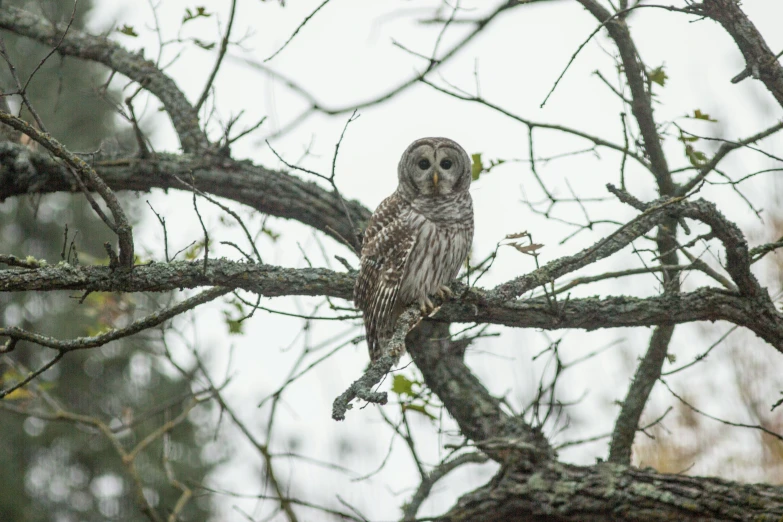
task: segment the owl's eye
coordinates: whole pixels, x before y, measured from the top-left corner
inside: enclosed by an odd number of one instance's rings
[[[452,161],[447,159],[445,159],[440,162],[440,167],[446,170],[450,169],[452,165]]]
[[[427,170],[430,166],[431,165],[430,161],[426,159],[423,159],[418,162],[418,167],[422,170]]]

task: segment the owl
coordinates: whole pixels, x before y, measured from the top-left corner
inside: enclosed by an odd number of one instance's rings
[[[472,201],[469,190],[472,177],[470,158],[461,146],[448,138],[422,138],[412,143],[403,154],[398,166],[398,185],[396,191],[382,202],[372,215],[364,235],[361,253],[361,264],[354,290],[354,302],[363,311],[366,335],[371,361],[382,357],[386,343],[391,336],[397,319],[408,305],[417,303],[425,314],[433,309],[430,296],[437,294],[441,297],[452,294],[448,284],[455,278],[469,251],[474,229]]]

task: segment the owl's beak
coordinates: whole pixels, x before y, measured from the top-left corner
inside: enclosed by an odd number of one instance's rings
[[[438,180],[439,180],[437,171],[436,170],[433,174],[433,179],[432,177],[434,187],[437,189],[438,185]]]

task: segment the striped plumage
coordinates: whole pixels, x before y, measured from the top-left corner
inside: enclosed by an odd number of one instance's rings
[[[363,310],[367,341],[371,359],[375,360],[383,354],[383,346],[393,331],[395,322],[406,306],[416,302],[424,309],[431,308],[429,296],[448,290],[447,286],[456,276],[469,251],[473,235],[473,211],[469,189],[471,178],[471,162],[466,152],[454,141],[444,138],[423,138],[410,145],[401,158],[398,168],[399,184],[395,192],[381,203],[373,214],[364,235],[361,257],[361,265],[354,292],[354,298],[358,307]]]

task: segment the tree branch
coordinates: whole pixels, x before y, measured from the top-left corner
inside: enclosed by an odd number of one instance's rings
[[[676,212],[684,198],[662,198],[647,206],[645,211],[608,236],[600,240],[592,246],[572,256],[565,256],[549,263],[542,267],[530,273],[500,285],[496,289],[498,296],[505,300],[519,296],[532,289],[555,280],[559,277],[610,256],[626,246],[635,239],[643,235],[666,219],[668,213]]]
[[[110,229],[118,236],[119,246],[119,264],[125,268],[132,268],[134,261],[134,246],[132,228],[114,192],[106,185],[89,164],[69,151],[48,133],[42,133],[26,122],[10,114],[0,110],[0,121],[25,134],[48,150],[53,155],[63,160],[67,165],[76,179],[80,189],[84,191],[93,208]],[[87,190],[87,185],[100,194],[112,214],[115,221],[111,221],[91,198]],[[80,177],[84,175],[85,180]]]
[[[153,313],[121,329],[113,329],[99,335],[87,337],[81,337],[70,340],[61,340],[27,331],[13,326],[0,328],[0,336],[8,337],[13,339],[26,341],[57,350],[62,354],[71,351],[99,347],[112,341],[130,336],[147,329],[151,328],[194,308],[199,305],[210,301],[231,291],[227,288],[218,287],[204,291],[173,306]]]
[[[369,367],[360,378],[353,383],[345,392],[336,398],[333,404],[332,418],[339,421],[344,420],[347,410],[353,407],[349,404],[355,397],[368,402],[383,405],[387,403],[387,394],[383,392],[377,392],[372,390],[391,370],[405,351],[405,338],[408,333],[422,317],[417,305],[413,305],[404,311],[397,321],[393,335],[384,348],[384,355],[371,363]]]
[[[732,151],[754,143],[772,135],[783,129],[783,120],[772,126],[749,137],[735,141],[724,141],[709,161],[704,165],[699,168],[699,172],[692,178],[680,186],[677,191],[677,195],[683,196],[688,194],[700,184],[706,177],[711,172],[715,169],[722,159]]]
[[[411,499],[403,508],[403,522],[415,522],[417,513],[423,503],[429,495],[436,482],[438,481],[455,469],[465,464],[470,463],[481,464],[488,460],[486,456],[476,452],[472,452],[463,454],[443,462],[430,471],[422,481]]]
[[[153,62],[145,59],[142,54],[131,53],[118,44],[103,37],[94,36],[71,28],[67,32],[64,24],[53,26],[46,20],[36,15],[9,5],[4,5],[0,12],[0,28],[33,39],[46,45],[57,46],[58,53],[100,63],[114,71],[121,73],[137,83],[156,96],[163,104],[170,117],[184,151],[190,153],[204,151],[209,148],[209,141],[200,127],[197,111],[187,100],[174,81],[157,68]]]
[[[631,109],[639,127],[647,156],[650,160],[651,169],[655,177],[659,195],[664,198],[676,196],[676,185],[672,178],[653,113],[652,96],[649,90],[649,80],[625,19],[621,17],[615,17],[595,0],[578,0],[594,17],[604,25],[617,46],[632,99]],[[630,462],[631,448],[641,414],[651,391],[660,374],[674,329],[673,324],[656,328],[651,338],[648,349],[638,368],[616,423],[611,444],[610,461],[625,464]],[[669,214],[659,223],[656,242],[662,264],[675,267],[679,263],[676,240],[678,220]],[[679,271],[663,271],[663,294],[677,294],[680,289]]]
[[[228,22],[225,34],[221,40],[218,56],[200,97],[194,107],[195,111],[198,112],[206,100],[216,77],[219,71],[228,48],[230,38],[235,17],[237,4],[237,0],[232,0]]]
[[[783,318],[765,295],[755,297],[743,296],[715,288],[702,288],[680,295],[666,295],[643,298],[627,296],[596,297],[566,300],[555,307],[546,297],[506,301],[498,291],[470,288],[455,282],[453,289],[458,298],[444,303],[435,318],[439,322],[476,322],[514,327],[554,330],[572,328],[591,330],[600,328],[639,327],[706,321],[724,320],[748,328],[777,349],[783,352]],[[206,286],[220,286],[232,289],[241,289],[269,297],[292,295],[327,296],[351,300],[356,275],[317,268],[297,269],[222,260],[210,260],[205,271],[202,261],[162,263],[136,266],[131,274],[120,273],[104,266],[75,266],[62,264],[34,269],[0,269],[0,291],[50,291],[63,290],[129,292],[159,292]]]
[[[154,188],[183,190],[183,186],[177,178],[190,180],[199,190],[243,204],[267,214],[299,221],[334,238],[339,242],[346,238],[357,243],[353,248],[360,247],[360,241],[346,216],[346,206],[356,225],[363,229],[371,214],[368,209],[355,200],[342,199],[313,182],[305,181],[284,172],[270,170],[246,161],[236,161],[226,158],[181,155],[159,154],[149,159],[125,158],[98,158],[93,167],[101,178],[113,191],[149,191]],[[23,146],[9,142],[0,142],[0,163],[4,168],[0,170],[0,202],[9,197],[36,193],[40,194],[79,190],[63,167],[45,154],[34,152]],[[88,188],[95,189],[87,180]]]
[[[437,395],[457,422],[463,435],[474,442],[493,460],[501,462],[520,449],[530,460],[538,461],[553,457],[551,447],[541,431],[530,426],[520,417],[507,414],[501,407],[500,400],[492,396],[465,364],[463,358],[467,341],[451,341],[448,323],[425,320],[409,334],[406,345],[408,350],[430,389]]]
[[[329,116],[333,116],[350,113],[362,109],[379,105],[392,99],[415,85],[429,74],[442,66],[449,61],[463,49],[497,17],[505,11],[518,6],[550,0],[529,0],[522,2],[515,0],[507,0],[497,5],[493,11],[479,19],[471,20],[472,30],[458,41],[439,57],[426,57],[429,61],[426,67],[420,72],[392,87],[381,94],[361,102],[340,106],[330,106],[321,102],[307,90],[290,78],[268,67],[265,63],[248,59],[238,59],[245,64],[283,83],[290,89],[304,98],[310,106],[272,135],[268,136],[269,139],[286,134],[308,119],[312,114],[319,113]]]
[[[660,376],[662,367],[666,359],[669,344],[675,328],[670,325],[655,327],[651,337],[648,350],[641,362],[638,366],[615,424],[611,438],[608,458],[609,462],[628,465],[631,461],[632,448],[640,419],[654,385]]]
[[[578,0],[599,22],[603,23],[619,50],[624,72],[632,95],[632,112],[639,126],[645,147],[645,151],[650,160],[651,167],[663,195],[674,195],[674,186],[669,175],[669,167],[663,151],[656,124],[654,119],[650,95],[646,87],[646,73],[640,60],[639,55],[625,20],[621,18],[613,18],[611,13],[595,0]]]
[[[735,42],[742,53],[747,65],[746,70],[755,78],[760,79],[783,108],[783,68],[779,62],[777,56],[771,51],[763,37],[756,27],[745,14],[736,0],[705,0],[701,3],[691,6],[691,10],[695,13],[715,20],[726,30]]]
[[[643,470],[605,463],[590,467],[574,466],[550,461],[532,472],[508,471],[492,482],[462,497],[452,509],[437,520],[450,521],[480,520],[490,522],[559,522],[569,520],[589,520],[593,522],[658,522],[662,520],[695,521],[739,521],[776,520],[783,515],[783,493],[778,486],[758,484],[744,484],[712,478],[657,473],[648,468]]]

